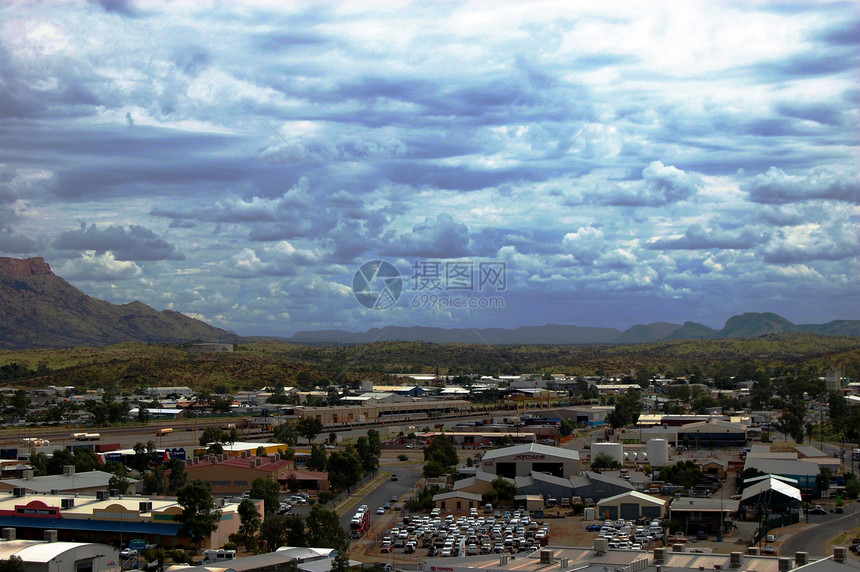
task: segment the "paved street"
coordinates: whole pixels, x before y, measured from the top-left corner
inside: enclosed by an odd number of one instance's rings
[[[860,506],[856,502],[846,506],[844,515],[829,514],[825,515],[809,515],[809,523],[806,523],[805,517],[800,523],[779,529],[774,532],[778,535],[777,549],[780,555],[788,556],[793,555],[797,552],[807,552],[812,556],[827,556],[831,553],[827,544],[842,532],[857,528],[860,524]]]

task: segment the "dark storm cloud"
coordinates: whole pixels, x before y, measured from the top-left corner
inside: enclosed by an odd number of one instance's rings
[[[647,246],[651,250],[699,250],[722,249],[750,249],[764,242],[767,237],[748,229],[744,229],[738,235],[737,231],[707,230],[700,224],[694,224],[687,229],[682,237],[674,239],[664,238],[658,239]]]
[[[814,103],[784,103],[778,106],[777,111],[784,116],[811,121],[824,125],[835,126],[842,124],[842,112],[837,105],[820,102]]]
[[[135,17],[139,16],[139,12],[132,6],[133,2],[129,0],[90,0],[91,3],[100,5],[99,6],[107,13],[117,14],[128,17]]]
[[[32,255],[38,253],[41,245],[37,242],[27,237],[9,230],[0,229],[0,252],[12,256],[23,256]]]
[[[839,22],[820,31],[813,37],[817,40],[835,46],[845,46],[853,48],[858,48],[858,38],[860,38],[860,19],[854,18]],[[856,13],[856,3],[853,7]]]
[[[99,255],[109,251],[113,253],[116,260],[131,261],[183,260],[185,256],[175,250],[174,246],[157,237],[152,230],[139,225],[131,225],[127,230],[118,226],[111,226],[99,231],[95,224],[88,227],[82,224],[80,229],[75,231],[68,231],[61,233],[53,246],[59,250],[94,251]]]
[[[282,32],[267,32],[254,35],[251,39],[251,45],[254,50],[266,53],[283,51],[287,51],[297,46],[314,46],[327,44],[331,40],[326,36],[320,33],[308,32]]]
[[[752,201],[765,204],[777,204],[814,199],[824,199],[842,201],[860,204],[860,172],[837,172],[820,169],[799,175],[791,175],[775,167],[771,167],[767,172],[757,175],[741,184],[741,189],[747,192]]]
[[[390,243],[387,248],[382,249],[383,254],[388,255],[409,257],[414,256],[429,258],[456,258],[470,255],[468,229],[465,224],[455,222],[452,216],[446,213],[440,213],[435,219],[428,217],[421,223],[414,227],[411,233],[402,234]]]

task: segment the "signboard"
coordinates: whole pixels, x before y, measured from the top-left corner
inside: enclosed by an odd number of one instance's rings
[[[541,460],[545,459],[545,455],[537,453],[526,453],[522,454],[515,455],[514,460]]]
[[[129,544],[129,548],[133,550],[144,550],[146,547],[146,541],[143,539],[132,539]]]

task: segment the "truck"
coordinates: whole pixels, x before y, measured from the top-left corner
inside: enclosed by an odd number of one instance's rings
[[[162,436],[167,435],[173,432],[173,428],[159,428],[156,432],[156,436]]]
[[[72,438],[78,441],[93,441],[100,440],[100,433],[72,433]]]

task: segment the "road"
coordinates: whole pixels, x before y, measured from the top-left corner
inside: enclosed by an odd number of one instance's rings
[[[397,498],[396,503],[392,502],[391,504],[401,504],[404,496],[421,477],[421,469],[405,466],[386,466],[379,469],[398,476],[397,481],[388,481],[384,484],[357,501],[354,508],[341,515],[341,526],[348,532],[350,521],[360,504],[366,504],[370,513],[371,524],[375,523],[379,519],[387,518],[391,511],[384,516],[376,514],[377,508],[383,505],[393,497]]]
[[[817,556],[824,557],[830,555],[829,542],[843,532],[857,528],[860,524],[860,505],[853,503],[846,506],[844,515],[829,514],[825,515],[809,515],[809,524],[803,522],[784,528],[778,543],[778,552],[784,556],[792,556],[797,552],[807,552],[811,556]]]

